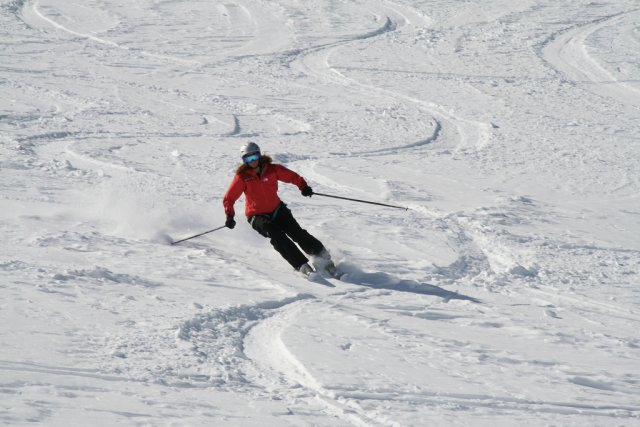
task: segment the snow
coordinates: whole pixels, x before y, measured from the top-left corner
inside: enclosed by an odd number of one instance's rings
[[[636,0],[409,1],[185,0],[0,0],[0,165],[2,246],[0,250],[0,424],[63,426],[110,425],[357,426],[627,426],[640,425],[640,142],[640,11]],[[168,243],[224,225],[221,199],[239,162],[239,147],[255,140],[276,161],[302,174],[317,192],[402,206],[404,210],[321,197],[303,198],[295,187],[282,184],[280,193],[300,223],[326,244],[345,275],[343,280],[301,277],[238,215],[238,224],[173,246]]]

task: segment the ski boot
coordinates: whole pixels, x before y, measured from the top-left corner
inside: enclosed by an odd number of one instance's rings
[[[329,252],[324,248],[319,254],[314,255],[313,264],[317,271],[321,271],[323,270],[333,277],[339,279],[341,275],[334,263]]]
[[[313,273],[315,272],[313,268],[307,263],[304,263],[303,265],[298,268],[298,271],[306,277],[309,277],[311,273]]]

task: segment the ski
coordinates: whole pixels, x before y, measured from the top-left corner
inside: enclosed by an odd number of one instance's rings
[[[339,270],[335,265],[333,261],[329,261],[324,267],[324,271],[326,272],[332,277],[338,280],[342,280],[341,279],[344,275],[344,273]]]

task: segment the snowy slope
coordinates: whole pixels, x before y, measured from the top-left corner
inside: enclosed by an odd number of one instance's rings
[[[640,23],[640,5],[634,0],[557,2],[552,0],[490,1],[180,0],[0,0],[0,164],[2,248],[0,254],[0,425],[29,425],[437,426],[640,426]],[[180,239],[225,224],[221,200],[239,161],[239,146],[255,140],[272,158],[303,175],[317,192],[407,206],[406,211],[319,197],[303,198],[294,186],[282,185],[280,193],[301,224],[324,242],[347,275],[345,281],[310,282],[297,275],[241,217],[235,230],[225,229],[172,247],[165,236]]]

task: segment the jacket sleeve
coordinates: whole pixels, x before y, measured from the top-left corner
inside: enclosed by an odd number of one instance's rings
[[[237,200],[243,193],[245,189],[245,184],[239,175],[235,175],[231,183],[224,196],[223,201],[224,211],[227,216],[234,216],[235,214],[234,205]]]
[[[281,165],[275,165],[278,180],[295,185],[301,190],[308,185],[306,181],[301,176],[287,168]]]

